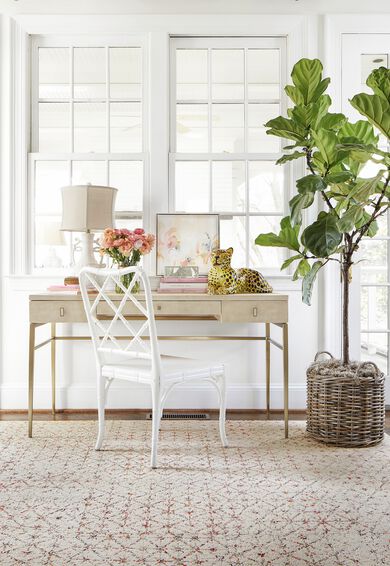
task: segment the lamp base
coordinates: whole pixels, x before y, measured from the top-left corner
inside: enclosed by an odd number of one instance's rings
[[[82,232],[80,240],[81,250],[81,254],[75,266],[75,270],[77,275],[81,270],[81,269],[88,266],[90,267],[98,268],[102,266],[97,262],[95,258],[93,249],[94,241],[94,237],[93,233],[89,232]]]

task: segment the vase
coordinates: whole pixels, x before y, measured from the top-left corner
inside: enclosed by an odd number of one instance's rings
[[[135,275],[135,273],[129,273],[120,277],[120,281],[123,287],[127,289],[128,289]],[[140,289],[140,283],[138,280],[134,285],[132,289],[132,293],[138,293]],[[115,288],[115,292],[118,294],[124,294],[124,292],[122,288],[118,285],[116,285]],[[123,267],[125,266],[121,266],[119,267]]]

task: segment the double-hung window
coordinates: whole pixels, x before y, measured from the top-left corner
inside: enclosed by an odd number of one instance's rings
[[[277,231],[288,201],[287,178],[283,167],[274,164],[281,152],[280,139],[266,134],[264,123],[285,111],[281,88],[285,80],[285,40],[280,38],[205,37],[201,38],[171,38],[171,77],[169,207],[171,212],[219,213],[220,217],[220,242],[222,247],[234,246],[233,265],[259,268],[267,273],[278,272],[284,252],[277,248],[261,248],[253,243],[259,232]]]
[[[71,235],[58,232],[61,216],[61,187],[66,185],[86,184],[107,185],[119,188],[116,205],[116,224],[130,227],[141,226],[144,210],[146,169],[145,164],[147,144],[145,122],[143,56],[142,41],[132,37],[98,38],[54,38],[35,36],[32,41],[32,61],[31,150],[29,164],[31,236],[31,269],[44,267],[49,247],[54,249],[63,266],[70,264],[73,244]]]

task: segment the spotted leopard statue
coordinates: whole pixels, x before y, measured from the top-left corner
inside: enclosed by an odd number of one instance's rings
[[[273,293],[272,287],[258,271],[246,268],[235,269],[231,267],[231,260],[234,249],[231,247],[225,250],[220,249],[212,251],[211,258],[212,266],[208,274],[208,294],[217,295],[248,293]]]

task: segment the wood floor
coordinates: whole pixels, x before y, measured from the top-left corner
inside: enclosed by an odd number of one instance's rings
[[[97,412],[94,410],[60,410],[53,416],[50,411],[40,411],[34,411],[34,420],[40,420],[44,421],[55,420],[63,421],[72,420],[97,420]],[[116,420],[145,420],[150,412],[150,410],[138,410],[106,409],[106,418]],[[227,412],[227,419],[234,420],[266,420],[267,416],[265,411],[259,411],[255,410],[249,411],[244,411],[232,410]],[[27,421],[27,411],[0,411],[0,420],[8,420]],[[214,410],[207,410],[203,411],[195,410],[168,410],[167,413],[180,413],[185,412],[195,413],[206,412],[213,421],[218,418],[218,411]],[[305,420],[306,416],[305,411],[294,411],[290,410],[290,420]],[[270,413],[270,420],[283,420],[283,411],[272,410]],[[390,434],[390,410],[387,410],[385,427],[387,434]]]

